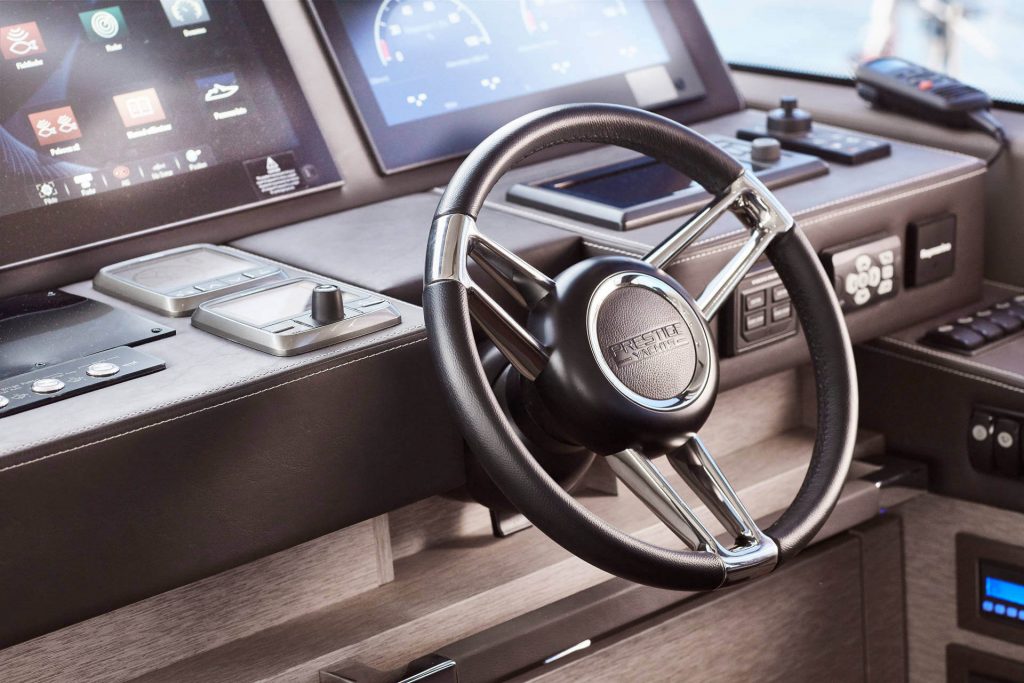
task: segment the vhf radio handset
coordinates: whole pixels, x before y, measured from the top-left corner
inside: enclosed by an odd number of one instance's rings
[[[899,58],[883,57],[862,63],[856,69],[857,91],[862,98],[879,107],[903,113],[916,118],[954,127],[979,129],[992,137],[999,143],[999,149],[988,161],[989,166],[997,159],[1007,145],[1007,139],[1003,126],[989,112],[993,102],[987,93],[948,76]]]

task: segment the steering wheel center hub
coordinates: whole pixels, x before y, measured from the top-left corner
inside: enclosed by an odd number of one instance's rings
[[[634,257],[603,256],[576,263],[555,278],[555,290],[531,312],[527,326],[550,351],[549,363],[533,384],[560,438],[599,453],[614,453],[633,446],[651,452],[666,452],[678,447],[703,425],[715,401],[718,383],[718,364],[711,342],[711,335],[695,301],[683,287],[664,272]]]
[[[704,329],[691,303],[660,279],[647,273],[625,272],[610,277],[598,286],[590,302],[588,316],[588,333],[597,364],[606,378],[621,394],[647,408],[658,410],[669,410],[681,407],[698,395],[706,385],[710,361],[708,343]]]

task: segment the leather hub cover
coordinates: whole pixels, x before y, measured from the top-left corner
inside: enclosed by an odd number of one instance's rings
[[[671,399],[683,393],[693,380],[697,363],[694,338],[689,326],[677,306],[657,292],[647,288],[625,284],[610,292],[600,304],[597,314],[596,329],[599,346],[606,366],[628,389],[645,398],[659,401]]]

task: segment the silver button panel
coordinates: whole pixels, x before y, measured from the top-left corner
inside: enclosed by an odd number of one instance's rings
[[[101,361],[88,366],[85,373],[91,377],[99,378],[112,376],[116,374],[120,371],[120,367],[114,363],[106,361]]]
[[[78,359],[68,361],[0,380],[0,419],[28,410],[37,408],[81,394],[102,388],[164,369],[164,361],[131,347],[120,347]]]
[[[65,383],[59,379],[53,378],[43,378],[34,381],[31,386],[31,390],[35,393],[40,394],[50,394],[58,392],[65,387]]]

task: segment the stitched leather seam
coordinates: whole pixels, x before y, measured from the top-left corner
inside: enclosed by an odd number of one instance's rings
[[[880,187],[839,198],[801,210],[798,215],[806,215],[823,209],[883,193],[954,172],[964,169],[974,164],[963,164],[957,166],[927,173]],[[965,180],[987,172],[987,168],[980,168],[968,173],[949,178],[934,186]]]
[[[336,346],[325,351],[283,368],[268,368],[253,375],[249,375],[201,392],[190,394],[172,402],[164,402],[145,410],[134,411],[116,418],[95,423],[74,431],[66,431],[55,435],[47,439],[39,439],[18,445],[9,450],[0,452],[0,457],[10,455],[19,451],[38,446],[62,438],[74,436],[79,433],[105,427],[125,419],[129,419],[175,406],[182,402],[202,398],[217,392],[233,388],[243,383],[264,378],[278,372],[286,372],[309,365],[334,356],[343,355]],[[224,246],[229,250],[248,255],[254,255],[267,262],[275,264],[287,269],[316,278],[321,278],[325,276],[253,252],[249,252],[229,245]],[[377,340],[377,344],[425,329],[421,325],[403,330],[401,324],[395,328],[383,333]],[[350,286],[370,294],[385,296],[370,290],[349,284]],[[363,347],[361,351],[369,347]]]
[[[876,207],[890,202],[937,189],[982,175],[987,172],[984,168],[972,173],[925,186],[886,197],[882,197],[874,201],[811,217],[803,221],[801,225],[812,225],[840,216],[862,210]],[[794,217],[807,215],[813,210],[808,210],[795,213]]]
[[[980,169],[974,173],[949,179],[929,185],[916,188],[897,194],[879,198],[874,201],[845,208],[841,210],[815,216],[798,222],[802,226],[814,225],[840,216],[866,209],[872,208],[912,196],[944,187],[985,173],[986,169]],[[746,240],[733,240],[717,247],[678,258],[669,263],[669,267],[730,250],[742,244]],[[635,255],[628,252],[585,241],[585,245],[595,248],[610,250],[629,255]],[[739,229],[711,238],[717,240],[737,234],[746,234],[746,229]],[[796,212],[793,218],[800,218],[821,207],[815,207]],[[693,246],[698,246],[703,242],[697,241]]]
[[[590,228],[561,220],[556,217],[522,208],[495,200],[485,200],[484,206],[573,232],[587,234],[606,240],[622,244],[635,245],[646,251],[650,249],[649,245],[633,240],[626,239]],[[793,213],[794,218],[806,216],[821,210],[917,183],[936,177],[965,169],[974,163],[966,163],[954,167],[931,172],[817,205]],[[922,191],[939,188],[988,173],[986,168],[979,168],[970,173],[949,178],[943,181],[904,192],[888,197],[883,197],[869,204],[849,207],[850,211],[873,207],[881,203],[914,195]],[[696,247],[734,235],[746,232],[743,228],[719,235],[698,239],[691,247]],[[803,224],[812,224],[820,220],[845,214],[836,212],[810,218]],[[674,261],[670,266],[683,261]],[[973,161],[977,158],[966,156]],[[623,251],[619,253],[630,254]]]
[[[988,384],[1014,392],[1024,394],[1024,388],[975,374],[958,370],[932,362],[898,353],[874,346],[860,347],[865,351],[879,354],[924,366],[964,378]]]
[[[96,445],[195,415],[239,401],[246,399],[304,380],[394,351],[426,341],[426,337],[418,339],[322,369],[252,392],[208,406],[139,427],[82,444],[1,468],[0,473],[18,468],[54,457]],[[105,426],[101,424],[90,427]]]
[[[39,439],[35,441],[19,445],[15,450],[0,453],[1,456],[47,443],[55,439],[73,436],[81,432],[105,427],[125,419],[136,417],[160,410],[173,407],[183,402],[205,397],[217,392],[234,388],[250,381],[263,379],[279,372],[287,372],[294,369],[299,369],[322,360],[338,356],[337,349],[331,349],[331,351],[312,356],[298,363],[282,368],[267,368],[255,374],[239,378],[213,388],[193,393],[169,402],[164,402],[148,409],[134,411],[116,418],[102,421],[74,431],[69,431],[57,434],[48,439]],[[408,332],[414,332],[424,329],[418,327],[405,331],[398,329],[392,330],[382,336],[379,341],[382,342],[402,336]],[[364,347],[359,351],[363,351],[368,347]]]
[[[883,337],[882,340],[914,351],[920,353],[956,363],[970,366],[996,374],[1019,380],[1024,381],[1024,375],[1019,374],[1006,370],[983,364],[954,354],[942,352],[896,338],[890,337]]]

